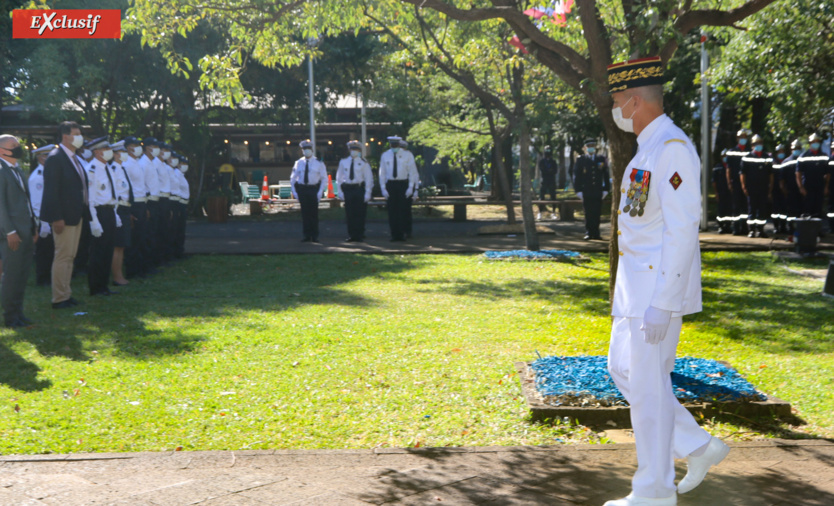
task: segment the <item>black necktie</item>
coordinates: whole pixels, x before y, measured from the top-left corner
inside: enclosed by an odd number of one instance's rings
[[[349,176],[349,181],[353,181],[355,177],[354,168],[354,159],[351,159],[351,162]]]
[[[132,188],[132,184],[125,168],[122,165],[122,169],[128,184],[129,188],[129,203],[133,204],[134,202],[134,196]]]
[[[309,184],[309,161],[305,161],[305,168],[304,183],[305,185]]]
[[[393,158],[393,179],[397,179],[398,172],[397,167],[397,158],[396,153],[394,153]]]
[[[114,187],[112,178],[108,169],[107,165],[105,163],[104,168],[104,170],[108,178],[110,185],[111,196],[114,201],[117,200]]]

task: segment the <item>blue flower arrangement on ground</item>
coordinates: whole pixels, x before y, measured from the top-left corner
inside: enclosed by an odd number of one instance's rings
[[[526,259],[531,260],[563,260],[578,259],[582,256],[578,252],[567,250],[542,250],[538,251],[520,250],[510,250],[508,251],[486,251],[484,255],[487,259],[494,260]]]
[[[557,405],[602,406],[628,405],[607,371],[607,356],[548,356],[532,362],[531,367],[535,374],[536,389],[548,404]],[[676,358],[674,370],[671,375],[674,392],[678,399],[685,402],[740,402],[763,401],[768,399],[735,370],[719,361],[689,357]]]

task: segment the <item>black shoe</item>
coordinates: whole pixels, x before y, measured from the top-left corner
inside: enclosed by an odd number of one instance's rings
[[[600,235],[596,235],[591,238],[593,240],[603,240]]]
[[[20,319],[18,318],[19,319],[10,320],[5,322],[5,326],[9,328],[20,328],[27,327],[27,324]]]
[[[69,302],[72,306],[76,306],[80,304],[81,303],[72,297],[66,301]]]
[[[407,233],[406,235],[405,233],[405,238],[408,239],[414,238],[413,237],[411,233]]]
[[[107,295],[117,295],[121,292],[114,291],[107,289],[103,290],[107,292]]]
[[[28,318],[24,316],[20,316],[19,319],[21,321],[25,324],[28,325],[33,325],[34,323],[33,321]]]
[[[358,242],[358,240],[351,237],[352,238],[348,238],[344,241],[347,242]]]
[[[320,240],[319,242],[318,238],[314,238],[309,241],[315,244],[320,244]]]
[[[127,283],[119,283],[115,281],[113,281],[112,284],[114,286],[126,286],[129,284]]]
[[[405,242],[405,238],[392,238],[391,237],[390,242]]]
[[[757,237],[762,238],[769,238],[769,236],[766,232],[762,230],[763,231],[759,231]]]
[[[308,237],[306,237],[300,241],[303,243],[308,242],[312,242],[312,239]]]
[[[71,302],[71,299],[56,303],[52,303],[52,308],[54,309],[58,309],[71,308],[75,306],[76,305]]]

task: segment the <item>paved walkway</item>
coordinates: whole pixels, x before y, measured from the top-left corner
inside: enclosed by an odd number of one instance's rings
[[[632,444],[566,445],[543,447],[512,447],[304,451],[177,452],[161,453],[0,456],[0,505],[83,505],[92,504],[157,505],[289,505],[354,506],[374,504],[421,505],[600,505],[606,500],[628,494],[636,455]],[[679,498],[679,504],[706,506],[741,505],[829,506],[834,504],[834,443],[820,440],[800,441],[773,440],[733,444],[729,457],[713,471],[699,488]],[[686,471],[680,461],[678,479]]]
[[[190,222],[187,229],[186,252],[193,254],[344,253],[401,253],[482,252],[488,250],[525,249],[524,234],[478,235],[479,230],[482,226],[503,224],[497,221],[414,221],[414,239],[402,243],[390,242],[387,221],[372,221],[367,224],[367,243],[351,243],[343,241],[347,236],[344,221],[321,221],[320,226],[320,237],[322,244],[301,243],[301,221],[245,221],[238,218],[225,223]],[[541,249],[568,249],[578,251],[607,252],[611,225],[605,222],[600,229],[604,241],[583,241],[584,228],[581,222],[540,221],[539,223],[555,233],[539,235]],[[765,251],[793,249],[793,245],[782,238],[756,239],[711,233],[701,233],[701,250]],[[834,240],[830,234],[820,245],[821,249],[834,250]]]

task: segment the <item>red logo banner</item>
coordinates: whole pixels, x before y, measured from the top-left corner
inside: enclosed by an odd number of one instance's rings
[[[121,38],[121,11],[117,9],[76,9],[54,10],[18,9],[13,11],[13,38],[31,38],[36,39],[73,38],[84,39]]]

